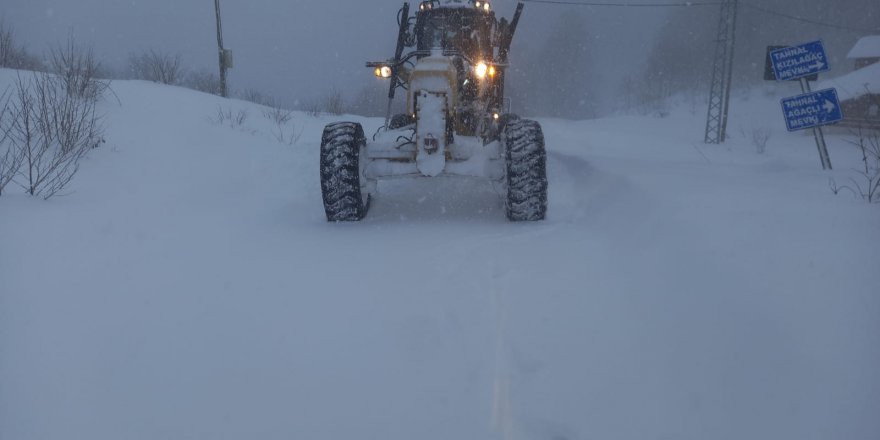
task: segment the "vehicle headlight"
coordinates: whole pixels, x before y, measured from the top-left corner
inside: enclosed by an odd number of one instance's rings
[[[376,68],[374,72],[375,76],[383,78],[390,78],[392,75],[392,70],[390,66],[381,66]]]
[[[477,63],[474,69],[476,76],[481,79],[485,78],[489,71],[489,67],[486,63],[482,62],[478,62],[480,63]]]

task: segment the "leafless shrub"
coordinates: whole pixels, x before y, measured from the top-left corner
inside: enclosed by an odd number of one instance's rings
[[[39,58],[28,53],[25,47],[17,42],[13,28],[5,23],[3,20],[0,20],[0,67],[25,70],[43,70],[43,64]]]
[[[292,120],[293,116],[293,111],[276,106],[269,106],[264,108],[262,112],[264,117],[272,121],[278,125],[283,125],[287,123]]]
[[[829,188],[835,196],[844,190],[846,190],[852,193],[854,197],[859,198],[859,196],[853,188],[847,185],[838,185],[834,178],[830,178],[828,184],[829,182]]]
[[[217,95],[221,95],[221,83],[219,77],[215,74],[203,70],[191,72],[187,75],[182,85],[188,88],[206,93]]]
[[[326,113],[333,115],[342,115],[345,111],[345,102],[340,91],[333,89],[324,96],[323,103],[323,108]]]
[[[6,25],[4,21],[0,21],[0,67],[14,68],[18,54],[24,49],[16,43],[13,29]]]
[[[332,89],[320,97],[306,101],[302,107],[303,111],[310,116],[317,117],[326,114],[339,116],[346,113],[346,104],[340,91]]]
[[[768,127],[753,127],[748,133],[744,128],[740,128],[740,132],[744,137],[749,139],[754,147],[755,147],[758,154],[764,154],[766,151],[766,146],[769,140],[772,136],[772,130]]]
[[[304,128],[297,130],[297,126],[293,122],[293,111],[282,108],[279,106],[272,106],[263,109],[263,116],[272,121],[276,125],[272,130],[273,136],[281,143],[292,145],[296,144],[302,135]]]
[[[880,131],[859,127],[853,134],[853,139],[847,141],[856,147],[861,154],[862,160],[862,166],[858,169],[853,169],[862,178],[858,180],[852,178],[849,179],[854,187],[844,186],[840,188],[846,187],[869,203],[880,201]]]
[[[255,89],[249,88],[244,90],[239,94],[239,98],[246,101],[262,105],[269,106],[275,106],[274,100],[268,97],[261,92]]]
[[[756,148],[757,154],[764,154],[766,150],[767,141],[768,142],[772,135],[772,130],[766,127],[760,127],[752,130],[751,135],[751,139],[753,144]]]
[[[134,79],[146,80],[169,85],[175,85],[179,83],[184,75],[181,66],[181,56],[164,54],[154,50],[150,50],[141,54],[129,56],[129,69],[131,74]]]
[[[22,152],[18,149],[9,141],[13,117],[10,107],[10,96],[7,89],[0,97],[0,195],[2,195],[5,188],[14,178],[21,164],[22,158]]]
[[[669,100],[673,94],[668,88],[658,84],[651,84],[647,83],[642,79],[636,76],[627,76],[622,81],[622,93],[621,93],[624,109],[628,111],[633,111],[642,116],[653,116],[663,118],[668,117],[672,109]]]
[[[318,100],[313,99],[304,103],[302,110],[308,115],[312,117],[318,117],[322,115],[321,104]]]
[[[217,112],[211,120],[214,124],[221,125],[226,125],[232,128],[241,128],[247,119],[248,115],[247,111],[242,109],[235,113],[232,109],[224,109],[222,106],[218,106]]]
[[[291,122],[291,123],[276,126],[272,131],[273,135],[279,143],[290,145],[294,145],[298,143],[304,131],[304,127],[297,127],[297,125]]]
[[[66,92],[70,95],[77,98],[83,98],[95,101],[100,98],[110,85],[106,81],[99,80],[101,68],[100,64],[96,59],[91,48],[81,48],[72,36],[63,44],[57,46],[50,51],[50,63],[51,71],[57,74]]]
[[[78,170],[80,159],[101,141],[102,128],[95,109],[96,100],[72,95],[64,78],[46,73],[35,73],[31,78],[17,77],[10,107],[11,119],[7,127],[7,142],[14,155],[20,155],[20,160],[15,181],[29,194],[47,199],[59,194],[73,178]]]

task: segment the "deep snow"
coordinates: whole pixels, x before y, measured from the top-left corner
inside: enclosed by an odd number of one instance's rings
[[[294,146],[277,142],[260,106],[142,82],[114,82],[115,97],[104,102],[108,142],[87,157],[67,196],[43,202],[15,194],[0,196],[0,439],[420,439],[634,439],[875,439],[880,437],[880,270],[880,207],[829,192],[828,177],[845,181],[860,158],[839,134],[828,136],[835,172],[822,172],[811,137],[786,133],[776,98],[756,91],[737,99],[731,124],[733,139],[723,146],[702,145],[703,109],[679,105],[668,118],[629,116],[582,122],[542,120],[549,150],[550,208],[545,223],[508,224],[493,185],[477,180],[407,180],[384,182],[365,222],[329,225],[324,219],[318,180],[318,143],[323,125],[338,118],[295,115],[294,123],[303,136]],[[213,123],[218,107],[249,112],[243,128]],[[746,136],[755,128],[772,128],[767,154],[757,155]],[[381,121],[354,117],[372,134]],[[10,83],[15,73],[0,69],[0,87]]]

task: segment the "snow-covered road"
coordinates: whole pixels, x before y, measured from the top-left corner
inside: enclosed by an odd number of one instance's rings
[[[117,82],[113,87],[120,100],[105,103],[108,142],[88,157],[67,196],[43,202],[12,194],[0,197],[0,439],[272,439],[567,440],[590,439],[877,439],[880,433],[880,281],[880,208],[830,193],[809,139],[777,128],[764,156],[739,137],[722,147],[701,144],[700,116],[682,110],[667,118],[627,117],[581,122],[545,120],[550,186],[548,221],[530,224],[508,224],[493,186],[482,181],[449,179],[384,182],[365,222],[329,225],[324,219],[317,173],[319,131],[329,119],[295,114],[299,143],[284,146],[270,134],[274,127],[256,105],[140,82]],[[859,159],[840,137],[830,137],[832,158],[842,171]],[[770,120],[777,109],[753,100],[743,104],[743,121]],[[212,123],[218,107],[249,113],[242,128]],[[371,134],[380,121],[358,118]],[[14,76],[0,70],[0,85]]]

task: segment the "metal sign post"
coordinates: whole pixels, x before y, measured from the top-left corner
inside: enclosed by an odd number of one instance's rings
[[[843,120],[843,116],[836,89],[828,89],[812,93],[809,83],[805,78],[801,78],[800,82],[803,95],[783,100],[783,110],[786,114],[786,121],[789,132],[808,128],[812,128],[823,168],[831,171],[832,167],[823,132],[822,126]],[[789,114],[800,114],[807,117],[798,117],[790,118]],[[790,111],[787,106],[791,106]],[[800,106],[796,105],[799,101]]]
[[[779,48],[768,52],[776,81],[799,80],[803,95],[782,99],[782,107],[788,130],[793,131],[812,128],[823,169],[831,170],[832,166],[821,127],[843,119],[839,101],[835,89],[829,89],[816,92],[812,92],[807,78],[830,69],[822,41],[815,41],[796,46]]]

